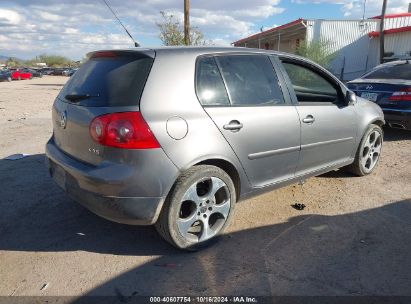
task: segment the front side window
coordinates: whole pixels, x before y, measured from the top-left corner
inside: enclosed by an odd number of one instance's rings
[[[220,67],[225,82],[228,90],[232,105],[236,106],[250,106],[265,105],[284,104],[284,100],[280,86],[272,64],[269,57],[260,55],[232,55],[228,56],[220,56],[216,57]]]
[[[223,80],[220,73],[217,65],[213,57],[204,57],[199,59],[197,63],[196,80],[196,89],[198,97],[202,105],[207,106],[221,106],[230,105],[230,104]]]
[[[318,73],[302,65],[287,62],[283,62],[283,65],[290,79],[292,85],[294,89],[296,95],[299,102],[324,102],[339,103],[339,95],[337,90],[332,83]]]

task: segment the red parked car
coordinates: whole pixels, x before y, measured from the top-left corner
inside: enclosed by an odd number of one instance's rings
[[[13,71],[12,70],[11,76],[13,80],[31,79],[33,78],[33,75],[31,73],[23,71],[21,70],[17,69]]]

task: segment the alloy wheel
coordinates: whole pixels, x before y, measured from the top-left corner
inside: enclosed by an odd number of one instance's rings
[[[187,240],[191,242],[203,242],[215,236],[223,227],[229,216],[231,204],[230,197],[230,193],[228,187],[220,178],[214,177],[202,179],[196,182],[189,187],[183,196],[180,206],[179,213],[177,220],[177,224],[180,234]]]
[[[365,142],[362,150],[361,159],[361,164],[363,168],[364,171],[369,172],[374,168],[378,161],[381,153],[382,143],[382,137],[381,133],[375,130],[368,135],[368,136]]]

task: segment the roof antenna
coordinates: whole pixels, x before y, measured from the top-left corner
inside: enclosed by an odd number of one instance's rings
[[[121,21],[117,16],[114,11],[107,2],[106,0],[102,0],[112,13],[119,23],[124,29],[127,34],[132,40],[135,46],[135,47],[139,47],[141,45],[137,42],[136,42],[132,36],[124,25]]]

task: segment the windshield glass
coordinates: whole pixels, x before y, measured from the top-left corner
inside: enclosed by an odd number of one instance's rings
[[[398,79],[411,80],[411,64],[407,63],[402,63],[404,64],[391,65],[385,66],[377,69],[364,77],[362,78],[367,79]]]
[[[70,102],[65,96],[82,95],[87,95],[88,99],[83,99],[77,104],[87,106],[101,107],[124,106],[129,106],[138,105],[150,70],[154,59],[143,54],[136,53],[132,55],[118,55],[114,57],[92,58],[82,65],[80,69],[72,76],[59,95],[60,99]]]

